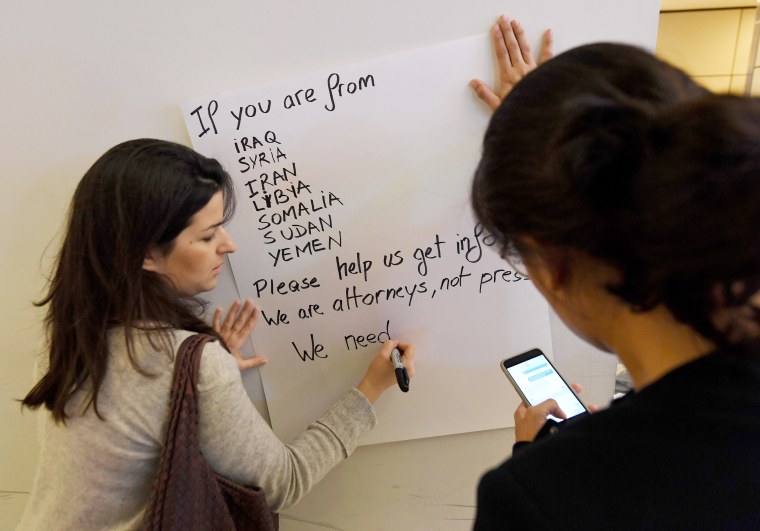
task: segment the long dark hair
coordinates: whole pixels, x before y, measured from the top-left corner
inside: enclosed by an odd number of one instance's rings
[[[622,277],[607,288],[637,311],[646,311],[663,303],[677,319],[719,344],[734,342],[760,327],[760,315],[752,300],[760,286],[760,100],[710,94],[681,71],[644,51],[630,46],[600,43],[578,47],[554,58],[526,76],[505,99],[492,118],[484,142],[484,152],[474,178],[471,200],[477,217],[496,238],[505,253],[511,245],[520,249],[520,236],[581,251],[614,266]]]
[[[234,194],[230,177],[216,160],[207,158],[184,146],[163,140],[140,139],[125,142],[113,147],[97,160],[80,181],[71,202],[65,236],[47,294],[37,305],[48,305],[46,324],[49,341],[49,370],[22,401],[24,406],[36,408],[44,404],[56,421],[66,421],[65,406],[69,398],[88,381],[91,385],[88,406],[92,405],[98,417],[97,397],[106,370],[108,355],[107,333],[115,325],[124,326],[130,361],[137,371],[143,372],[133,355],[132,340],[134,328],[150,329],[166,345],[169,330],[182,329],[218,335],[200,318],[205,307],[201,299],[180,297],[166,278],[142,268],[147,251],[156,249],[165,254],[171,252],[176,236],[190,224],[192,218],[219,190],[223,193],[225,222],[234,212]]]

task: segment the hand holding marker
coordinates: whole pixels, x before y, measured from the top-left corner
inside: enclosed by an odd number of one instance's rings
[[[408,392],[410,380],[408,374],[406,367],[402,364],[401,357],[402,353],[398,348],[394,348],[391,354],[391,359],[393,363],[398,384],[400,389],[404,392]]]

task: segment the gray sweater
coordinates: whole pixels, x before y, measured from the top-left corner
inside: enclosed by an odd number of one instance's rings
[[[78,391],[67,404],[68,419],[65,424],[55,424],[47,410],[42,413],[39,463],[31,495],[18,530],[61,529],[138,529],[155,476],[167,420],[173,363],[166,354],[150,344],[145,335],[136,335],[135,352],[141,366],[156,377],[144,377],[133,368],[127,356],[123,328],[111,331],[109,364],[98,398],[98,408],[104,420],[98,419],[91,407],[83,412],[85,391]],[[334,466],[353,452],[359,439],[374,427],[376,419],[373,407],[359,391],[352,389],[319,420],[312,424],[290,444],[284,444],[277,438],[252,404],[245,390],[234,358],[215,342],[207,344],[202,355],[199,380],[200,438],[201,450],[217,473],[240,483],[263,487],[272,510],[278,511],[295,503]],[[191,332],[179,331],[174,334],[174,351]]]

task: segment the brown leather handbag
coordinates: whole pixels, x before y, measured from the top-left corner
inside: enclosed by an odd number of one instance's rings
[[[197,334],[187,338],[179,348],[174,368],[168,428],[158,467],[158,474],[145,510],[143,525],[145,530],[277,530],[279,526],[278,515],[269,511],[264,491],[260,488],[239,485],[214,473],[201,453],[199,444],[197,383],[202,351],[207,341],[216,339],[207,334]]]

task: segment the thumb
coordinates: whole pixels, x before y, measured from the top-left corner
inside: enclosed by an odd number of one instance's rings
[[[266,357],[260,356],[255,356],[251,358],[245,358],[241,356],[235,356],[238,366],[238,367],[241,372],[249,369],[259,367],[265,365],[268,361]]]
[[[500,98],[491,90],[486,83],[478,79],[472,79],[469,84],[479,98],[488,105],[491,110],[495,110],[501,102]]]

